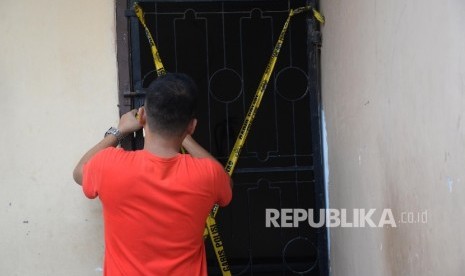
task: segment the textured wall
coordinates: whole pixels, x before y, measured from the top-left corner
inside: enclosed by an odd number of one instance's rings
[[[397,224],[397,228],[331,228],[331,275],[464,275],[465,235],[463,235],[465,206],[465,19],[465,2],[461,0],[435,1],[405,0],[381,1],[356,0],[348,1],[336,0],[324,1],[320,2],[328,23],[323,28],[322,67],[322,90],[327,129],[330,208],[391,208],[396,220],[401,220],[401,212],[427,212],[428,224]]]
[[[115,47],[114,1],[68,1],[0,0],[0,127],[0,139],[2,148],[0,156],[0,275],[100,275],[103,254],[102,227],[99,202],[86,200],[72,178],[72,169],[82,154],[100,138],[111,124],[115,124],[118,118],[117,99],[117,73]]]

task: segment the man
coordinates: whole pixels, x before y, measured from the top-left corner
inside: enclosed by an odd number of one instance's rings
[[[182,74],[168,74],[154,81],[146,90],[146,98],[144,107],[124,114],[121,118],[117,129],[111,128],[106,134],[104,139],[86,153],[78,163],[73,174],[75,181],[82,186],[86,196],[92,199],[98,196],[102,202],[105,230],[105,254],[104,275],[116,276],[123,275],[207,275],[205,248],[202,236],[207,216],[215,203],[224,206],[230,203],[232,195],[232,181],[219,163],[190,136],[195,130],[197,121],[194,116],[197,100],[196,87],[190,78]],[[143,151],[126,151],[116,147],[123,137],[143,127],[145,132],[145,143]],[[190,154],[179,154],[181,144]]]

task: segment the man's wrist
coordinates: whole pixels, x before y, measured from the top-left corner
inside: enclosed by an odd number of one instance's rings
[[[126,135],[117,128],[113,127],[112,127],[105,133],[104,137],[108,137],[106,136],[111,135],[117,138],[118,144],[120,144]]]
[[[182,142],[182,147],[184,147],[185,148],[190,146],[191,141],[189,141],[193,138],[189,135],[187,135]]]
[[[119,126],[116,128],[119,130],[120,134],[123,138],[130,134],[131,132],[126,130],[123,128]]]

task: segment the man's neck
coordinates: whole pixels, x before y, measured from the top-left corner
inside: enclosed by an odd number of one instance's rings
[[[153,154],[159,157],[166,158],[170,158],[175,156],[179,154],[179,151],[181,147],[184,137],[172,137],[168,138],[152,132],[146,131],[145,136],[144,146],[144,150],[148,151]]]

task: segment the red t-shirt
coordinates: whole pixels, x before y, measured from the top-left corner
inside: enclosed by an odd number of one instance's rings
[[[229,204],[232,196],[229,177],[219,163],[207,158],[199,159],[187,154],[180,154],[171,158],[160,158],[145,150],[135,151],[126,151],[114,148],[108,148],[99,152],[83,167],[83,189],[86,196],[90,198],[99,197],[102,203],[105,228],[105,255],[104,274],[109,276],[160,275],[207,275],[206,259],[203,235],[206,219],[214,204],[218,203],[221,207]]]

